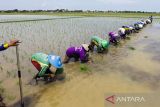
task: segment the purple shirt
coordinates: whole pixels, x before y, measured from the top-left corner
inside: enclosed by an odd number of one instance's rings
[[[67,49],[66,54],[68,57],[73,57],[80,58],[81,61],[87,61],[87,53],[83,47],[82,46],[80,47],[71,47]]]
[[[115,32],[110,32],[109,35],[111,40],[115,40],[118,36],[119,35]]]
[[[110,42],[114,43],[118,41],[117,40],[120,38],[119,35],[115,32],[109,32],[109,38],[110,36],[109,40],[110,38]]]
[[[111,32],[110,31],[109,36],[114,39],[115,37],[116,32],[115,34],[115,32]]]

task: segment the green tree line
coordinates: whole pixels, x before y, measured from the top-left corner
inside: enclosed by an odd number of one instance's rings
[[[82,12],[93,13],[97,12],[98,14],[98,12],[105,13],[160,13],[160,12],[153,12],[139,11],[114,11],[110,10],[106,11],[95,10],[93,11],[89,10],[83,11],[85,10],[73,10],[63,9],[49,10],[21,10],[15,9],[13,10],[0,10],[1,13],[28,13],[33,12],[31,13],[44,12]]]

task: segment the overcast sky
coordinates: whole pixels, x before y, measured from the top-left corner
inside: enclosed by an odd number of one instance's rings
[[[73,10],[77,9],[88,10],[132,10],[148,11],[152,11],[160,12],[160,0],[0,0],[0,10],[18,9],[21,10],[31,10],[44,9],[42,10],[51,9],[66,9]]]

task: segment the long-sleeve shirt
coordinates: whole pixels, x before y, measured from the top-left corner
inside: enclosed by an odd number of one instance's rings
[[[8,48],[8,44],[2,44],[0,47],[0,51],[2,51]]]
[[[115,42],[119,42],[117,40],[121,37],[115,32],[111,32],[109,33],[110,41],[110,42],[114,43]]]
[[[83,47],[82,46],[80,47],[71,47],[67,49],[66,54],[69,58],[70,57],[80,58],[81,62],[85,62],[89,60],[88,59],[87,53]]]
[[[109,44],[109,42],[97,36],[92,36],[91,41],[93,43],[95,43],[93,44],[97,46],[97,51],[100,52],[101,52],[108,48]],[[104,45],[103,46],[103,44],[104,44]]]

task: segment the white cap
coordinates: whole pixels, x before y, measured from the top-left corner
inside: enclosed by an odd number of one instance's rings
[[[125,29],[123,28],[119,28],[118,31],[119,33],[124,34],[125,34]]]
[[[141,24],[139,24],[139,28],[143,28],[143,25]]]

